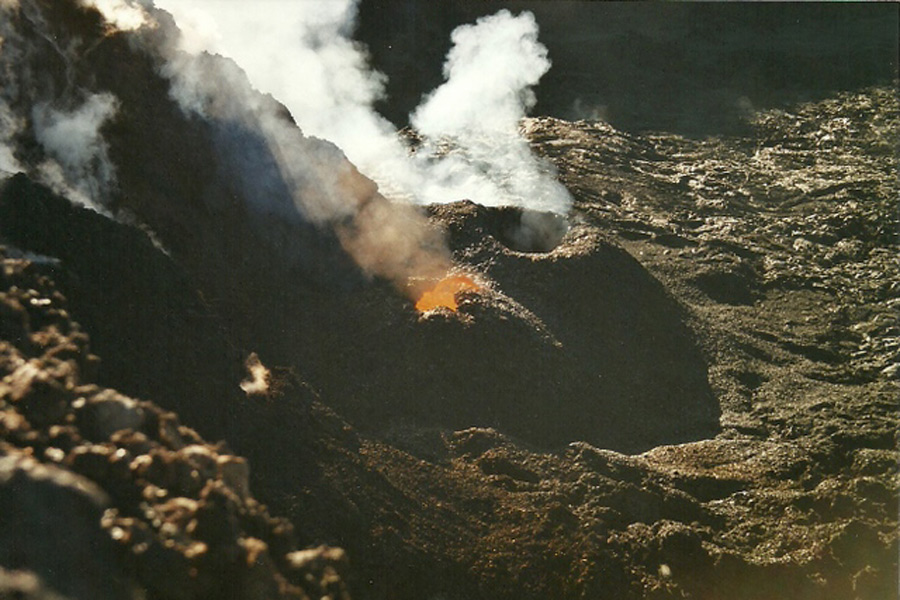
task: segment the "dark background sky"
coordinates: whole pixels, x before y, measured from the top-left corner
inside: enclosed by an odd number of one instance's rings
[[[389,75],[389,101],[378,108],[399,126],[425,93],[442,83],[441,66],[450,44],[449,33],[458,25],[504,8],[533,11],[541,28],[540,40],[548,47],[553,66],[537,90],[539,102],[532,114],[547,114],[571,119],[601,117],[625,131],[660,130],[698,136],[739,131],[741,114],[751,109],[784,106],[800,101],[820,99],[840,90],[851,90],[897,79],[900,3],[684,3],[446,0],[362,0],[357,37],[369,46],[375,67]]]

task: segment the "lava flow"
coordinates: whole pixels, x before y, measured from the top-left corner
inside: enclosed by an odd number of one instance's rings
[[[463,291],[477,291],[481,289],[468,275],[449,275],[440,280],[431,288],[425,291],[414,306],[419,312],[423,312],[440,307],[446,307],[453,311],[457,310],[458,306],[456,295]]]

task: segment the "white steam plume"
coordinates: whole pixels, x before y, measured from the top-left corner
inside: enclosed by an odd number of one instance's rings
[[[22,170],[22,166],[16,158],[14,138],[24,126],[24,119],[10,108],[9,102],[14,98],[18,91],[17,81],[18,67],[17,69],[18,49],[14,45],[17,35],[11,24],[12,16],[19,7],[18,0],[0,0],[0,78],[4,82],[0,89],[0,178],[4,178],[9,175]]]
[[[47,103],[38,104],[31,110],[35,137],[49,158],[39,168],[45,182],[59,192],[64,193],[80,203],[96,208],[107,198],[115,179],[115,171],[108,155],[108,146],[100,131],[103,124],[115,114],[119,103],[111,93],[92,94],[79,106],[70,111],[58,109]]]
[[[0,101],[0,176],[19,171],[26,171],[56,191],[81,204],[101,211],[115,182],[115,172],[100,128],[116,113],[118,102],[110,93],[93,93],[74,85],[73,70],[82,50],[81,40],[75,36],[68,40],[53,31],[44,17],[45,6],[34,0],[0,0]],[[47,60],[42,51],[51,51],[53,60],[59,59],[65,70],[65,80],[56,81],[45,71]],[[103,4],[111,11],[126,0],[78,0],[83,5]],[[44,152],[35,153],[30,145],[22,146],[30,136]],[[30,30],[33,39],[22,33]],[[113,13],[122,16],[117,8]]]
[[[14,152],[14,145],[12,141],[13,137],[19,132],[22,126],[21,119],[17,117],[9,108],[2,98],[0,98],[0,179],[22,170],[22,166],[16,158]],[[0,52],[2,52],[2,47],[0,47]]]
[[[520,121],[536,101],[532,88],[550,68],[547,49],[537,41],[538,28],[533,14],[526,12],[514,17],[507,9],[480,19],[474,25],[459,26],[452,34],[453,46],[444,65],[445,83],[429,95],[426,100],[412,115],[411,123],[426,139],[426,154],[436,153],[434,143],[448,140],[457,151],[448,155],[432,167],[431,177],[460,194],[471,185],[474,200],[489,205],[518,205],[537,210],[566,214],[571,205],[571,198],[565,188],[557,182],[551,167],[532,154],[527,141],[519,131]]]
[[[466,198],[486,205],[513,205],[565,213],[572,202],[566,190],[556,181],[551,168],[531,154],[528,144],[518,131],[519,122],[535,101],[531,89],[550,66],[546,50],[537,40],[537,25],[531,12],[515,16],[506,11],[479,20],[477,24],[458,28],[453,34],[454,47],[445,65],[446,83],[429,95],[424,105],[415,111],[412,122],[425,136],[424,143],[413,154],[391,124],[376,112],[372,105],[384,95],[384,76],[370,69],[364,48],[350,39],[356,15],[356,0],[299,1],[290,3],[268,0],[251,4],[221,0],[197,0],[189,5],[175,0],[156,0],[156,5],[172,13],[184,33],[180,47],[189,53],[203,49],[233,58],[244,69],[253,85],[284,103],[305,133],[335,142],[362,171],[377,182],[385,195],[418,203],[446,202]],[[170,71],[183,74],[185,65],[174,65]],[[176,97],[186,99],[183,89]]]
[[[79,0],[80,5],[97,9],[103,16],[111,27],[120,31],[132,31],[138,29],[147,23],[148,16],[145,10],[138,2],[131,0]]]
[[[186,113],[201,116],[211,125],[221,165],[228,170],[231,180],[242,186],[243,196],[253,207],[257,216],[295,217],[298,212],[309,221],[333,228],[347,251],[366,272],[391,280],[414,299],[430,282],[442,277],[453,266],[442,233],[434,228],[418,208],[410,204],[390,202],[379,193],[375,184],[361,174],[338,147],[330,142],[308,136],[290,120],[279,103],[251,88],[245,73],[236,63],[202,53],[190,54],[186,50],[199,47],[215,38],[215,33],[204,25],[203,17],[196,13],[182,18],[183,32],[171,31],[166,16],[157,14],[156,26],[140,30],[134,41],[160,60],[159,70],[170,82],[170,94]],[[260,225],[266,228],[268,220],[263,218]]]
[[[446,83],[430,94],[426,102],[418,108],[413,116],[413,125],[422,133],[428,136],[450,135],[464,137],[473,129],[479,132],[515,133],[520,119],[537,101],[531,89],[550,68],[547,49],[537,41],[537,25],[532,13],[524,13],[516,17],[505,9],[496,14],[479,19],[475,25],[462,25],[451,33],[452,46],[444,65]]]
[[[263,0],[252,4],[225,0],[198,0],[189,4],[175,0],[156,0],[156,5],[172,13],[183,33],[181,48],[189,53],[202,49],[232,58],[238,63],[256,88],[273,96],[288,107],[304,133],[332,141],[340,147],[354,163],[362,167],[384,152],[382,144],[390,144],[392,154],[404,153],[403,147],[395,138],[392,125],[372,110],[373,103],[383,96],[383,76],[368,69],[366,56],[358,44],[349,39],[356,13],[355,0],[295,1]]]

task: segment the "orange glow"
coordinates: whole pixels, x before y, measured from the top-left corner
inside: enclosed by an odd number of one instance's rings
[[[424,312],[439,307],[446,307],[453,311],[457,311],[458,305],[456,299],[456,295],[463,291],[477,291],[481,288],[468,276],[464,275],[449,275],[435,284],[432,288],[424,292],[414,306],[420,312]]]

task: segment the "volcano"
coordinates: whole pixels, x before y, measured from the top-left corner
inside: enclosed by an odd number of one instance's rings
[[[185,51],[172,16],[146,4],[22,0],[0,3],[0,66],[11,76],[0,99],[0,593],[33,598],[563,598],[728,597],[763,600],[791,588],[799,598],[891,597],[897,580],[896,317],[897,82],[883,81],[784,108],[752,111],[731,138],[623,131],[603,121],[535,117],[518,124],[535,162],[574,198],[568,214],[527,206],[485,206],[462,196],[422,207],[389,198],[332,142],[306,134],[287,106],[255,89],[241,67],[223,56]],[[446,155],[468,156],[448,141]]]
[[[158,75],[154,54],[130,50],[126,33],[98,38],[89,57],[91,94],[106,90],[118,99],[120,116],[108,125],[108,156],[117,167],[120,190],[110,200],[110,210],[127,213],[146,226],[216,305],[242,344],[251,344],[264,360],[294,367],[328,402],[366,430],[405,420],[456,427],[491,426],[548,447],[581,439],[619,449],[633,450],[705,436],[716,431],[718,410],[706,379],[706,366],[677,305],[641,266],[588,229],[574,227],[550,253],[520,253],[512,241],[523,212],[461,204],[434,208],[431,227],[415,230],[426,216],[388,201],[328,143],[304,137],[280,108],[271,110],[285,131],[274,145],[264,138],[268,129],[233,128],[270,117],[264,108],[245,115],[242,108],[203,120],[182,111],[168,92],[168,83]],[[473,298],[455,319],[418,319],[413,305],[391,287],[367,281],[371,273],[427,275],[435,263],[441,271],[453,260],[494,280],[498,291]],[[348,224],[340,223],[334,233],[293,208],[291,176],[279,162],[285,143],[304,145],[304,152],[328,158],[320,183],[299,190],[318,204],[333,171],[339,173],[337,191],[350,197]],[[10,192],[4,227],[14,244],[44,234],[22,194]],[[435,302],[453,309],[456,293],[472,283],[460,279]],[[107,383],[135,394],[155,397],[163,391],[129,386],[118,376]],[[203,58],[198,66],[214,74],[232,69],[224,59]],[[248,105],[265,107],[274,101],[255,94],[244,79],[242,92],[255,99]],[[450,248],[430,258],[441,242],[431,231],[447,230]],[[130,77],[120,77],[117,66],[123,52],[131,62]],[[248,157],[269,167],[247,169]],[[157,148],[182,147],[182,151],[159,154]],[[252,195],[266,189],[265,205]],[[249,190],[244,180],[251,174],[257,178]],[[109,356],[127,356],[124,351],[110,349]],[[91,14],[74,12],[84,22]],[[174,127],[152,126],[161,120]]]

